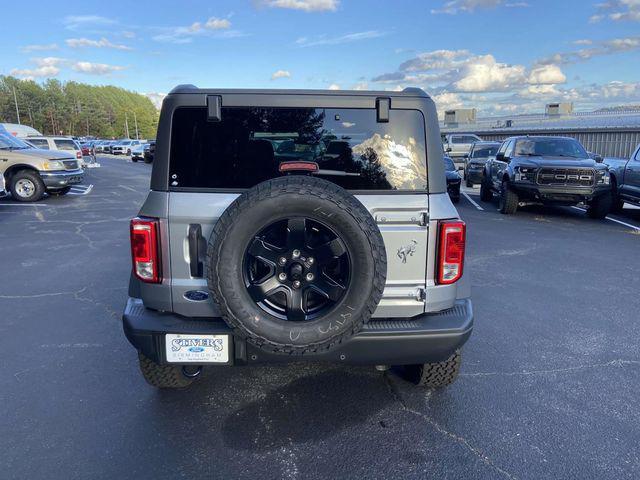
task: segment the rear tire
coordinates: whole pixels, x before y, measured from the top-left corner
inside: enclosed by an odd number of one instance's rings
[[[132,162],[137,163],[138,161],[139,160],[135,157],[133,157],[131,158]]]
[[[468,178],[466,181],[466,187],[471,188],[473,188],[473,182],[471,182]]]
[[[139,351],[139,365],[141,373],[147,382],[154,387],[162,389],[176,389],[185,388],[192,384],[194,379],[184,375],[182,371],[182,367],[174,365],[160,365],[154,362]]]
[[[440,362],[402,366],[399,372],[404,379],[418,386],[428,388],[442,388],[451,384],[457,379],[461,366],[462,359],[461,350],[456,350],[447,360]]]
[[[486,202],[491,202],[493,198],[493,194],[490,188],[487,184],[484,179],[481,183],[480,192],[480,197],[481,201]]]
[[[517,211],[518,203],[518,195],[510,189],[507,181],[503,180],[500,192],[499,201],[499,209],[500,213],[505,214],[513,214]]]
[[[41,199],[44,195],[46,188],[40,176],[37,172],[30,170],[20,170],[11,177],[10,188],[14,199],[21,202],[35,202]]]
[[[608,193],[595,198],[591,201],[587,213],[590,218],[599,219],[604,219],[608,214],[611,210],[612,202],[612,197],[611,193]]]

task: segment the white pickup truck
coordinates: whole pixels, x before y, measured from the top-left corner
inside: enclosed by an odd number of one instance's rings
[[[464,155],[469,153],[472,145],[476,142],[482,141],[482,139],[476,135],[472,134],[445,134],[447,135],[442,135],[443,147],[446,154],[448,156],[453,160],[458,169],[464,169]]]

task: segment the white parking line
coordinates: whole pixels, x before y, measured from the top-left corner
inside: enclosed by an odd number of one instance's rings
[[[17,203],[0,203],[0,206],[15,206],[32,207],[45,206],[48,204],[44,203],[19,203],[15,202]]]
[[[621,221],[611,217],[607,216],[605,219],[622,225],[630,228],[640,232],[640,227]],[[586,209],[580,208],[582,207],[572,206],[571,208],[582,211],[582,212],[586,212]]]
[[[91,184],[87,186],[85,185],[76,185],[72,186],[69,195],[87,195],[91,192],[93,188],[93,184]]]
[[[482,211],[484,210],[480,205],[471,198],[468,194],[461,190],[462,195],[474,206],[479,210]]]

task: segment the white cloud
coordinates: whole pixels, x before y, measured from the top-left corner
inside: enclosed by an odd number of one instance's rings
[[[215,17],[211,17],[204,23],[197,21],[188,26],[183,26],[164,28],[157,34],[151,37],[154,41],[178,44],[192,43],[194,36],[213,36],[217,38],[234,38],[246,35],[238,30],[230,30],[232,24],[230,20]]]
[[[285,70],[276,70],[271,76],[271,80],[273,80],[283,78],[289,78],[291,77],[291,73],[289,71]]]
[[[163,93],[154,92],[150,92],[145,94],[146,97],[149,98],[154,105],[158,110],[160,109],[162,105],[162,101],[163,101],[167,94]]]
[[[89,27],[99,26],[104,27],[116,24],[117,23],[114,19],[98,15],[73,15],[67,16],[63,19],[64,27],[70,30],[77,30],[86,29]]]
[[[124,70],[125,67],[122,66],[112,65],[101,63],[95,63],[84,61],[80,61],[71,64],[71,68],[76,71],[82,73],[94,75],[108,75],[114,72]]]
[[[27,45],[21,48],[21,51],[25,53],[36,51],[56,50],[60,47],[55,43],[50,43],[52,44],[39,44]]]
[[[36,67],[34,68],[20,69],[12,69],[9,74],[28,79],[47,77],[56,77],[60,72],[60,65],[66,62],[65,59],[57,57],[46,57],[42,58],[32,58],[30,62],[35,63]]]
[[[357,91],[368,90],[369,88],[369,86],[367,82],[366,81],[362,81],[355,84],[352,89]]]
[[[231,22],[227,19],[221,19],[214,17],[210,17],[205,24],[205,28],[213,30],[228,29],[231,27]]]
[[[121,50],[132,50],[132,47],[126,45],[120,44],[115,44],[103,37],[99,40],[95,40],[84,38],[72,38],[65,40],[66,45],[72,48],[82,48],[86,47],[105,48],[109,48]]]
[[[579,39],[572,42],[575,45],[590,45],[593,43],[592,40],[588,39]]]
[[[60,71],[59,67],[51,66],[44,66],[30,69],[12,69],[10,72],[11,75],[21,77],[28,79],[38,78],[43,77],[54,77],[58,75]]]
[[[501,6],[512,8],[516,8],[529,7],[529,4],[525,2],[508,2],[505,0],[451,0],[446,2],[439,8],[430,10],[432,14],[445,14],[454,15],[460,13],[473,13],[476,9],[491,8],[495,8]]]
[[[259,0],[258,3],[267,7],[299,10],[307,12],[328,11],[335,11],[339,5],[339,0]]]
[[[367,31],[351,33],[335,37],[322,36],[311,39],[307,37],[301,37],[297,39],[295,43],[299,46],[303,47],[307,47],[325,45],[334,45],[347,43],[381,37],[387,33],[375,30],[371,30]]]
[[[464,92],[474,92],[503,91],[508,90],[517,85],[522,84],[525,77],[525,67],[521,65],[509,65],[502,63],[498,63],[492,55],[483,55],[464,65],[461,78],[453,83],[457,90]]]
[[[595,5],[598,7],[598,13],[594,14],[590,19],[590,23],[597,23],[607,18],[613,21],[631,21],[640,22],[640,0],[609,0]]]
[[[329,85],[328,89],[331,90],[339,90],[341,89],[340,85],[336,84],[337,83],[333,83]]]
[[[464,107],[464,102],[459,94],[445,91],[441,93],[431,97],[435,103],[439,116],[442,116],[445,110],[460,108]]]
[[[528,83],[533,84],[542,84],[547,85],[565,83],[566,81],[566,77],[559,67],[552,64],[535,67],[529,72]]]
[[[619,38],[602,41],[587,48],[583,48],[575,51],[558,53],[546,58],[540,59],[537,64],[557,64],[561,65],[572,64],[587,61],[594,57],[640,50],[640,35],[635,37]]]
[[[434,95],[442,95],[440,102],[454,105],[471,97],[479,99],[478,93],[515,93],[530,86],[563,84],[568,80],[559,66],[552,64],[535,64],[531,67],[519,64],[514,65],[500,62],[491,54],[477,55],[467,50],[438,50],[419,54],[413,58],[401,63],[397,71],[372,77],[372,82],[393,85],[400,87],[408,85],[421,87],[429,91]]]

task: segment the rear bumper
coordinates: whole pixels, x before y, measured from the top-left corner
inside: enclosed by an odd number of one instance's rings
[[[81,183],[84,178],[84,172],[81,168],[76,170],[55,172],[39,172],[44,183],[47,188],[58,188]]]
[[[404,365],[443,361],[464,344],[471,334],[473,326],[473,313],[471,299],[458,300],[452,308],[436,313],[429,313],[406,319],[373,319],[358,333],[329,352],[304,356],[294,356],[268,353],[254,347],[239,337],[234,337],[231,330],[222,319],[216,318],[197,320],[147,309],[140,299],[129,297],[123,315],[123,326],[126,337],[135,348],[157,363],[165,364],[165,333],[197,334],[227,334],[233,338],[232,365],[243,365],[259,363],[278,363],[300,361],[323,361],[369,365]]]

